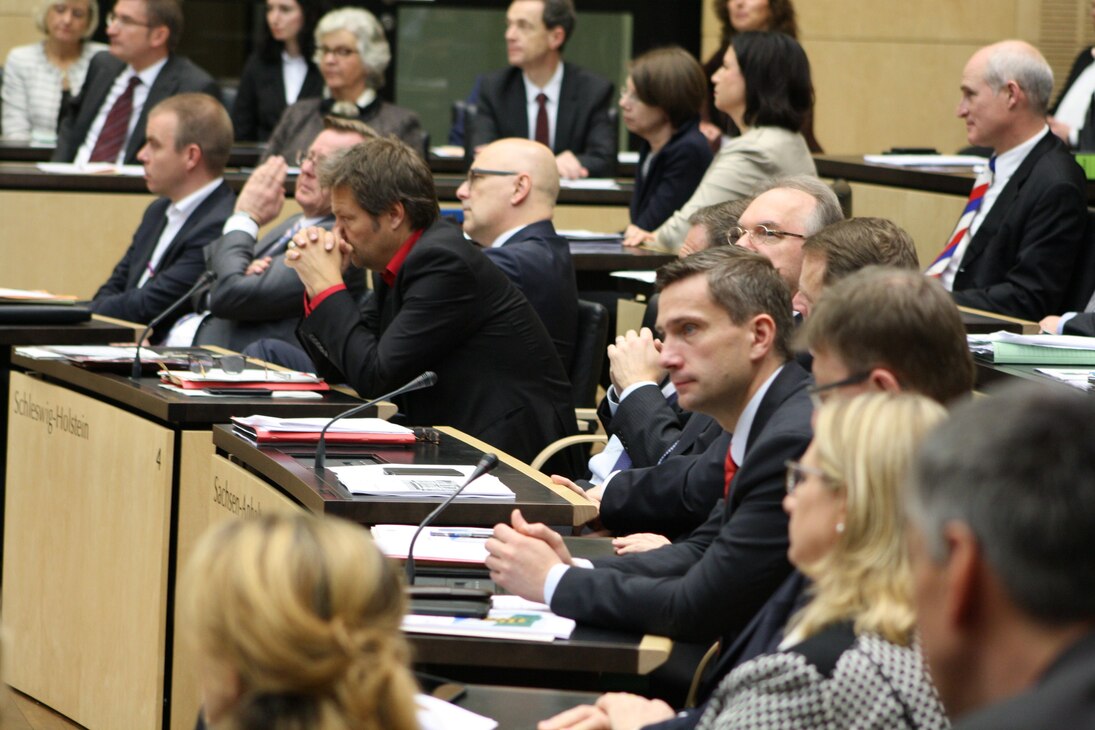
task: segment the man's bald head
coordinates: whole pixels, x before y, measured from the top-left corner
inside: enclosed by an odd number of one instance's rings
[[[1043,127],[1053,85],[1053,71],[1039,51],[1025,41],[1007,40],[981,48],[970,58],[963,71],[961,83],[962,97],[956,114],[965,121],[968,141],[975,145],[992,147],[999,155],[1035,135]]]
[[[559,189],[559,177],[554,155],[548,147],[532,140],[516,138],[508,138],[491,143],[479,151],[466,180],[457,190],[457,197],[461,200],[464,213],[464,232],[482,245],[489,246],[502,234],[509,230],[552,218]]]

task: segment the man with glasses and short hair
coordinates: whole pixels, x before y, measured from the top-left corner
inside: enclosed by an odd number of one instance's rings
[[[559,179],[552,151],[543,145],[527,139],[509,138],[492,143],[481,149],[465,181],[457,190],[464,214],[463,229],[465,234],[485,248],[486,256],[507,275],[530,302],[550,334],[564,366],[569,372],[577,328],[577,293],[575,275],[568,242],[556,233],[552,221],[559,188]]]
[[[272,338],[296,344],[295,327],[303,311],[302,300],[304,289],[298,276],[283,263],[288,244],[296,232],[312,225],[328,230],[334,225],[330,192],[319,185],[316,167],[333,152],[346,149],[376,135],[367,125],[355,119],[329,116],[324,119],[324,130],[315,138],[307,153],[296,161],[301,171],[295,181],[294,197],[302,212],[287,218],[259,238],[258,230],[280,216],[285,199],[285,184],[289,169],[285,159],[274,155],[253,172],[238,197],[233,215],[225,223],[222,236],[204,249],[207,270],[217,276],[213,283],[197,297],[204,311],[181,319],[165,341],[170,346],[215,345],[238,351],[261,339]],[[356,299],[365,293],[364,273],[360,268],[348,267],[342,279]]]
[[[149,110],[168,97],[185,92],[202,92],[220,100],[219,89],[209,74],[185,58],[175,54],[183,30],[183,14],[179,0],[117,0],[106,21],[110,48],[92,58],[82,90],[63,113],[53,161],[84,163],[138,164],[137,153],[144,144]]]
[[[822,401],[834,394],[850,395],[871,390],[909,390],[948,404],[969,394],[974,384],[974,368],[960,315],[950,296],[936,280],[906,269],[867,267],[826,289],[798,334],[798,344],[812,353],[815,384],[811,392]]]

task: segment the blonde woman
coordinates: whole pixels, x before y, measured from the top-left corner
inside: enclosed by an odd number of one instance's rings
[[[902,531],[901,489],[909,465],[926,433],[945,416],[942,406],[920,395],[886,393],[828,402],[817,413],[814,439],[800,462],[789,462],[784,508],[789,514],[789,561],[812,582],[808,603],[790,618],[779,651],[746,661],[728,674],[712,695],[698,723],[703,730],[802,728],[847,728],[888,730],[900,728],[947,728],[948,723],[915,641],[911,574]],[[666,720],[671,727],[693,726],[662,702],[626,695],[607,695],[585,711],[595,723],[561,715],[540,724],[540,728],[636,728]]]
[[[4,139],[15,141],[28,141],[43,145],[56,144],[58,119],[63,97],[77,95],[83,85],[92,56],[107,49],[106,45],[88,40],[97,27],[99,9],[97,0],[39,0],[34,15],[35,27],[45,36],[40,42],[12,48],[5,62],[2,89],[2,131]]]
[[[417,728],[414,697],[416,685],[408,667],[409,648],[398,628],[405,606],[398,577],[361,527],[337,519],[298,515],[227,521],[203,536],[187,566],[180,592],[182,627],[199,652],[205,718],[208,728],[240,730],[346,730],[411,730]]]

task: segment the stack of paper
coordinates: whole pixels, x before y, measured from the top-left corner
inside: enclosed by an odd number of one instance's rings
[[[388,496],[414,499],[447,497],[453,494],[475,469],[474,465],[432,465],[424,466],[381,464],[369,464],[331,468],[345,487],[353,494],[376,496]],[[480,477],[468,485],[459,498],[505,500],[515,500],[515,494],[494,476],[489,474]]]
[[[544,642],[570,638],[575,626],[575,621],[553,614],[545,604],[530,602],[515,596],[497,596],[492,596],[492,607],[486,619],[478,619],[459,617],[411,615],[405,617],[402,625],[405,632],[414,633],[509,639]]]
[[[426,527],[415,542],[415,559],[427,561],[483,564],[487,556],[485,544],[494,531],[488,528],[458,527]],[[380,550],[387,556],[398,559],[407,559],[410,541],[418,527],[414,525],[402,525],[382,524],[373,526],[371,530],[374,541]]]
[[[13,303],[24,304],[32,303],[37,304],[46,304],[71,305],[75,304],[76,296],[58,296],[42,290],[25,290],[0,287],[0,304],[9,304]]]
[[[232,417],[235,432],[254,443],[318,443],[320,431],[332,420],[327,418],[280,418],[258,415],[245,417]],[[376,418],[347,418],[338,420],[327,430],[326,441],[332,444],[369,444],[373,443],[394,444],[407,444],[416,442],[415,435],[411,429]]]
[[[1065,335],[1021,335],[1002,331],[985,335],[968,335],[968,341],[972,352],[980,358],[998,364],[1052,364],[1095,365],[1095,338]]]
[[[475,713],[451,703],[429,695],[420,694],[416,696],[416,716],[420,730],[493,730],[498,727],[498,723],[492,719]]]
[[[184,371],[165,370],[159,372],[162,381],[183,389],[200,389],[211,388],[224,389],[295,390],[316,391],[329,390],[328,384],[314,374],[295,371],[267,370],[260,368],[246,368],[240,372],[231,373],[218,368],[207,368],[203,374]]]

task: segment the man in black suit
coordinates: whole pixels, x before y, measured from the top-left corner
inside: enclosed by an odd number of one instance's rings
[[[469,151],[500,138],[519,137],[540,141],[555,151],[559,176],[568,179],[611,176],[616,168],[617,132],[609,113],[614,102],[612,83],[576,65],[562,62],[562,51],[575,26],[576,14],[571,0],[514,0],[507,11],[505,40],[510,67],[487,75],[481,84],[477,110],[470,129]]]
[[[1095,405],[1089,396],[1055,386],[1022,382],[963,405],[926,440],[912,474],[907,502],[911,532],[909,539],[920,637],[933,680],[956,730],[1095,727],[1095,498]]]
[[[440,219],[432,174],[415,152],[398,140],[378,137],[333,157],[320,171],[320,183],[331,190],[336,225],[332,233],[313,227],[296,234],[285,259],[303,281],[308,300],[298,335],[321,372],[339,374],[364,397],[391,391],[426,370],[436,371],[440,381],[433,388],[404,396],[398,401],[407,422],[416,425],[451,425],[527,462],[551,441],[576,431],[570,387],[551,340],[535,312],[509,279],[454,227]],[[342,282],[342,270],[351,263],[374,271],[374,293],[360,310]]]
[[[208,74],[188,60],[174,54],[182,35],[183,15],[179,0],[117,0],[106,25],[111,50],[99,53],[92,60],[80,94],[63,113],[53,160],[63,162],[108,162],[120,164],[137,164],[137,153],[144,144],[148,110],[172,95],[188,92],[201,92],[220,98],[218,87]]]
[[[559,179],[552,154],[544,145],[525,139],[510,138],[492,143],[479,152],[465,182],[456,190],[464,212],[463,232],[482,246],[487,257],[507,275],[530,302],[550,334],[565,368],[569,369],[576,336],[578,298],[574,270],[568,242],[556,233],[552,221],[559,188]]]
[[[772,264],[761,256],[711,249],[670,264],[659,271],[660,299],[658,322],[666,337],[660,355],[677,389],[682,407],[712,415],[726,431],[738,434],[728,449],[723,441],[724,489],[729,495],[715,507],[707,521],[682,542],[640,554],[598,559],[592,567],[572,560],[557,533],[542,525],[529,525],[515,510],[512,527],[499,524],[487,545],[490,577],[509,591],[533,600],[546,600],[556,613],[600,626],[665,635],[679,640],[710,642],[719,637],[728,645],[791,570],[787,560],[787,518],[781,507],[785,489],[785,462],[802,455],[811,437],[808,374],[790,358],[789,336],[792,328],[789,291]]]
[[[320,187],[316,167],[333,152],[350,147],[376,135],[359,120],[331,116],[324,119],[325,128],[313,142],[295,180],[294,197],[302,212],[284,219],[258,240],[258,230],[280,214],[285,200],[285,184],[288,168],[284,158],[274,156],[254,170],[236,201],[235,211],[224,224],[223,235],[204,249],[207,270],[217,278],[197,299],[205,302],[205,311],[180,319],[165,341],[171,346],[215,345],[238,351],[265,337],[296,344],[295,329],[303,310],[302,304],[304,289],[298,276],[283,263],[287,245],[297,231],[313,225],[329,230],[334,224],[329,191]],[[364,272],[352,266],[344,273],[344,281],[355,298],[364,295]]]
[[[991,181],[979,176],[971,201],[942,253],[928,269],[928,273],[939,278],[958,304],[1037,321],[1087,303],[1070,301],[1086,239],[1086,182],[1083,173],[1070,154],[1067,145],[1051,133],[1046,123],[1046,111],[1053,82],[1052,70],[1038,51],[1022,41],[1004,41],[976,51],[962,73],[962,97],[957,113],[965,122],[970,144],[993,148]],[[978,204],[973,202],[985,181],[989,184]]]
[[[204,269],[202,249],[217,236],[231,211],[236,195],[221,177],[234,141],[230,119],[220,102],[205,94],[176,95],[158,104],[148,115],[147,138],[139,153],[149,191],[160,196],[147,209],[127,251],[89,305],[93,312],[140,323],[149,323],[192,287]],[[174,319],[163,322],[162,332],[168,332]]]

